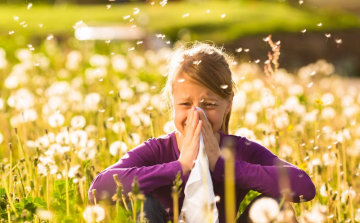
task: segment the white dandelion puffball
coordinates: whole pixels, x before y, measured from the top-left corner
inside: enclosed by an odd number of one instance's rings
[[[53,219],[54,213],[50,211],[39,208],[37,208],[36,211],[36,215],[42,220],[51,221]]]
[[[259,199],[255,201],[251,208],[249,212],[250,219],[254,222],[259,223],[267,223],[273,221],[271,220],[275,220],[279,213],[279,205],[277,201],[271,198],[267,198],[265,197]]]
[[[245,115],[245,119],[244,120],[246,124],[252,126],[256,124],[257,122],[257,117],[256,113],[251,112],[247,112]]]
[[[86,124],[86,120],[84,116],[78,115],[80,116],[74,116],[71,120],[71,126],[76,129],[81,128],[83,128]]]
[[[51,127],[58,127],[63,125],[65,120],[64,116],[61,114],[56,113],[56,114],[51,115],[48,119],[48,122]]]
[[[331,93],[326,93],[322,95],[321,100],[326,105],[330,105],[334,103],[334,99],[335,99],[333,94]]]
[[[336,114],[336,111],[331,107],[325,107],[321,112],[321,117],[326,120],[330,120],[334,118],[335,118]]]
[[[127,62],[124,56],[122,55],[115,55],[111,58],[111,62],[113,70],[119,72],[125,72],[128,68]]]
[[[111,154],[114,156],[118,155],[120,150],[123,154],[127,152],[128,147],[127,146],[124,142],[116,141],[111,144],[109,149]]]
[[[173,121],[169,121],[165,123],[163,127],[163,131],[167,134],[176,130],[176,128]]]
[[[87,206],[84,212],[83,211],[83,216],[86,222],[88,223],[99,222],[103,220],[104,220],[105,216],[105,210],[101,207],[98,205],[94,205],[96,206]]]

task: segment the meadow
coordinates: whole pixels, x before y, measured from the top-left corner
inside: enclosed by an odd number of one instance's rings
[[[175,130],[171,120],[171,113],[162,98],[161,91],[165,84],[167,71],[166,61],[173,45],[157,50],[146,49],[142,41],[113,42],[109,41],[80,41],[72,37],[64,41],[48,30],[42,34],[47,36],[37,44],[21,44],[20,38],[5,37],[5,41],[13,44],[0,47],[0,124],[0,218],[1,222],[136,222],[134,213],[128,210],[128,204],[121,192],[121,184],[114,178],[119,185],[117,194],[111,196],[117,205],[111,205],[104,201],[97,201],[96,206],[88,202],[88,187],[97,174],[120,159],[125,153],[149,138],[162,136]],[[317,194],[312,201],[293,204],[300,222],[360,222],[359,190],[360,122],[360,88],[347,79],[336,74],[334,65],[322,60],[316,61],[292,73],[282,69],[277,60],[281,43],[264,37],[264,44],[269,45],[270,58],[263,62],[255,58],[245,63],[240,63],[238,58],[249,50],[241,47],[229,54],[234,54],[233,77],[236,87],[229,133],[246,137],[263,145],[281,158],[294,164],[308,173],[316,186]],[[141,210],[144,198],[135,181],[130,203],[135,210]],[[240,214],[257,192],[251,191],[241,205]],[[258,213],[266,216],[268,210],[264,209]],[[158,41],[168,41],[158,37]],[[283,222],[279,217],[275,222]],[[147,220],[139,218],[140,223]],[[72,20],[69,25],[74,25]]]

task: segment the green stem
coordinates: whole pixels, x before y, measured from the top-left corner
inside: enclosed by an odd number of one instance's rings
[[[68,177],[68,168],[69,170],[67,160],[65,160],[65,176],[66,180],[65,178],[66,184],[66,213],[68,217],[70,215],[69,206],[69,192]]]

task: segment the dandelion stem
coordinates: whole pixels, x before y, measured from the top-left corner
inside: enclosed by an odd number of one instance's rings
[[[20,172],[19,168],[16,168],[18,172],[21,184],[23,193],[25,198],[26,195],[25,190],[25,189],[23,184],[21,172]]]
[[[172,189],[173,206],[173,221],[174,223],[178,223],[179,219],[178,220],[179,214],[178,199],[178,195],[177,191],[176,186],[173,186]]]
[[[234,163],[233,146],[233,142],[231,141],[227,141],[225,145],[227,146],[223,149],[223,153],[225,160],[225,202],[226,200],[225,206],[226,222],[233,222],[235,218],[235,196],[235,174]]]
[[[66,212],[67,216],[70,216],[69,203],[69,189],[68,180],[69,182],[68,177],[68,163],[66,158],[65,161],[65,180],[66,186],[65,184],[66,188]]]
[[[50,210],[50,206],[49,191],[49,176],[50,172],[51,171],[47,170],[46,181],[46,192],[47,196],[46,194],[47,198],[47,210]]]

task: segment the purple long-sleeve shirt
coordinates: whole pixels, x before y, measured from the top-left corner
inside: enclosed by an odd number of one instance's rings
[[[182,189],[179,198],[179,207],[182,207],[184,196],[184,188],[190,174],[183,175],[181,165],[178,159],[180,154],[176,139],[175,131],[163,137],[157,138],[152,138],[136,147],[126,154],[116,163],[98,174],[91,184],[89,191],[89,195],[90,201],[93,201],[92,189],[97,189],[97,200],[105,193],[111,197],[116,191],[116,185],[113,178],[113,174],[117,174],[123,186],[124,195],[131,191],[131,186],[134,176],[138,176],[140,190],[145,194],[150,193],[162,202],[162,203],[169,212],[169,220],[173,219],[173,203],[171,195],[171,188],[178,172],[180,171],[182,180]],[[281,197],[279,181],[280,175],[283,182],[287,181],[290,186],[292,196],[289,199],[297,203],[301,194],[306,201],[313,199],[316,193],[314,185],[309,176],[302,170],[291,164],[280,159],[267,149],[260,145],[243,137],[225,134],[220,131],[220,148],[224,147],[224,143],[227,139],[231,139],[235,144],[235,172],[236,194],[236,211],[249,190],[254,190],[271,197]],[[216,204],[219,212],[219,222],[225,222],[224,179],[224,159],[219,157],[214,170],[211,174],[215,196],[216,195],[220,196],[220,202]],[[288,175],[283,179],[284,174]]]

